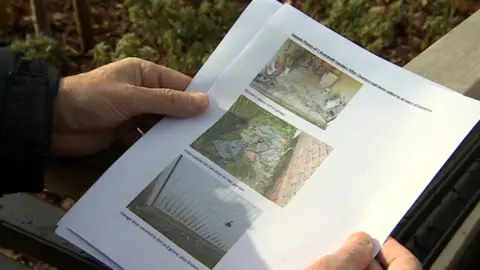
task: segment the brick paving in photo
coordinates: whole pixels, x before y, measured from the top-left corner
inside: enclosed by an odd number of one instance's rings
[[[301,133],[297,138],[297,142],[293,149],[292,157],[288,162],[280,175],[276,180],[275,184],[267,197],[282,207],[286,205],[291,198],[295,195],[302,186],[310,177],[332,151],[333,149],[329,146],[321,142],[317,139],[305,133]]]

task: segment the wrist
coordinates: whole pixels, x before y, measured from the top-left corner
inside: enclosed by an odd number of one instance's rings
[[[72,94],[76,91],[72,91],[79,82],[76,79],[77,76],[71,76],[60,78],[58,84],[58,90],[54,101],[53,112],[52,132],[64,132],[69,130],[66,128],[72,120],[72,103],[75,104],[74,100],[76,97]]]

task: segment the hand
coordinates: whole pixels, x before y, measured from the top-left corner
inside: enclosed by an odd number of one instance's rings
[[[197,115],[204,111],[208,106],[209,101],[207,95],[202,93],[182,92],[192,80],[187,76],[162,66],[143,60],[135,58],[128,58],[101,67],[86,73],[64,78],[61,82],[55,105],[55,112],[52,137],[52,153],[57,156],[78,156],[91,154],[104,150],[117,141],[130,144],[136,141],[145,132],[160,120],[161,115],[166,115],[174,117],[188,117]]]
[[[331,254],[319,259],[314,265],[310,266],[307,270],[359,270],[363,269],[372,270],[380,270],[384,269],[393,270],[421,270],[422,266],[413,254],[392,238],[389,238],[384,244],[379,254],[376,259],[372,260],[373,255],[373,243],[370,237],[364,233],[356,233],[349,238],[342,248]]]

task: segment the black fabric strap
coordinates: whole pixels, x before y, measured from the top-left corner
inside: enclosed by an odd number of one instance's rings
[[[5,178],[0,181],[0,193],[29,192],[39,192],[43,190],[45,160],[50,148],[51,134],[54,110],[54,104],[59,84],[59,74],[56,69],[40,61],[34,61],[26,60],[18,56],[13,56],[10,62],[12,66],[5,79],[2,94],[0,110],[0,149],[1,165],[0,177]]]

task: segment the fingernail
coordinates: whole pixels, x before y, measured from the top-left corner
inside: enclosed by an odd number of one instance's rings
[[[192,93],[192,97],[193,101],[198,107],[202,107],[203,108],[208,106],[209,100],[208,96],[206,94],[202,93]]]
[[[369,235],[363,232],[360,232],[352,234],[348,239],[347,238],[346,244],[352,245],[359,246],[369,247],[373,245],[371,238]]]

